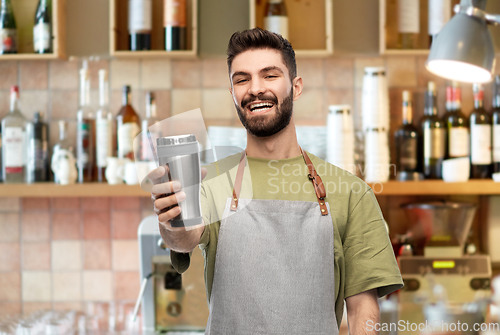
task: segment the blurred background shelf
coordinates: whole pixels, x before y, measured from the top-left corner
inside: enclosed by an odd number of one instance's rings
[[[148,197],[149,193],[143,190],[137,185],[128,185],[124,184],[116,185],[111,185],[104,183],[89,183],[83,184],[61,185],[50,183],[36,183],[34,184],[0,184],[0,197],[119,197],[123,196],[140,197]],[[491,180],[471,180],[467,182],[459,183],[447,183],[440,180],[427,180],[418,182],[406,182],[390,181],[386,183],[378,184],[369,184],[377,196],[420,195],[500,195],[500,183],[496,183]]]
[[[116,185],[111,185],[104,183],[90,183],[82,184],[62,185],[51,183],[37,183],[33,184],[0,184],[0,197],[123,197],[129,196],[132,197],[143,196],[147,197],[151,194],[142,190],[139,185],[128,185],[124,184]]]

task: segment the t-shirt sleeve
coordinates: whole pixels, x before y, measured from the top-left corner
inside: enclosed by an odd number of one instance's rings
[[[368,290],[376,288],[379,298],[400,289],[403,285],[399,270],[390,241],[383,216],[373,191],[370,189],[360,196],[351,195],[348,218],[345,233],[342,239],[345,259],[345,298],[349,297]]]

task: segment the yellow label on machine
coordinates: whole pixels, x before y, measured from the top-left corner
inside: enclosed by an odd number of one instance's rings
[[[433,268],[438,269],[451,269],[455,267],[455,261],[433,261]]]

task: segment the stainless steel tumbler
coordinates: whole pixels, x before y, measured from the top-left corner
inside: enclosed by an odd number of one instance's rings
[[[202,219],[200,197],[200,185],[201,181],[200,168],[200,147],[195,135],[190,134],[186,135],[163,137],[157,138],[157,153],[160,166],[168,166],[167,170],[161,182],[178,181],[182,184],[182,189],[186,194],[186,199],[180,202],[181,213],[170,222],[173,227],[185,227],[197,225],[202,223]]]

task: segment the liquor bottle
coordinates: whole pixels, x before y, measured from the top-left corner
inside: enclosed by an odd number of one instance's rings
[[[492,135],[491,116],[483,107],[483,97],[484,93],[483,86],[479,84],[473,84],[474,96],[474,109],[470,115],[470,142],[471,168],[470,177],[476,179],[484,179],[491,178],[492,149],[491,146]]]
[[[62,120],[58,122],[59,130],[59,139],[57,143],[53,146],[52,155],[52,159],[57,156],[59,150],[65,150],[70,153],[73,157],[74,158],[75,151],[68,137],[67,132],[67,122]],[[55,182],[59,184],[59,180],[58,180],[56,175],[54,175]]]
[[[164,19],[165,41],[165,50],[169,51],[176,50],[183,50],[187,49],[186,45],[187,40],[186,15],[186,0],[164,0]]]
[[[264,24],[264,29],[268,30],[275,33],[282,35],[283,38],[288,39],[288,19],[286,6],[284,0],[267,0],[265,11]]]
[[[10,112],[3,119],[1,124],[3,140],[2,143],[2,172],[4,183],[21,183],[25,182],[26,154],[26,125],[27,121],[19,109],[19,88],[16,86],[12,86],[10,93]]]
[[[128,0],[128,26],[130,38],[130,50],[134,51],[143,50],[150,50],[151,48],[152,15],[152,0]]]
[[[496,75],[494,80],[493,93],[493,101],[492,108],[493,106],[492,117],[492,135],[493,139],[492,143],[493,173],[497,173],[500,172],[500,76]]]
[[[398,0],[398,44],[399,48],[404,49],[414,49],[418,48],[418,36],[420,32],[420,0]]]
[[[14,14],[11,3],[11,0],[1,0],[0,5],[0,54],[4,54],[17,53],[17,29]]]
[[[79,183],[94,181],[95,177],[95,139],[96,135],[95,124],[95,118],[94,113],[90,105],[90,82],[89,71],[85,63],[84,66],[80,71],[80,106],[77,115],[77,138],[76,143],[77,155],[76,157]]]
[[[421,121],[421,127],[423,143],[423,154],[422,161],[424,177],[428,179],[442,179],[442,165],[445,155],[445,133],[446,131],[444,122],[438,117],[437,108],[437,95],[436,84],[433,82],[428,82],[428,89],[425,96],[425,105],[424,116]]]
[[[37,111],[34,116],[34,121],[27,123],[27,136],[28,144],[27,155],[27,172],[26,179],[27,183],[48,181],[48,125],[43,120],[43,116]]]
[[[109,112],[108,93],[108,75],[107,70],[101,69],[99,72],[99,109],[96,114],[96,148],[97,182],[105,182],[105,171],[107,164],[107,157],[112,156],[112,133],[113,115]]]
[[[411,95],[409,91],[403,91],[402,115],[403,119],[403,123],[395,134],[397,171],[402,172],[412,173],[418,171],[418,130],[413,124],[413,111]]]
[[[123,104],[116,118],[117,122],[117,138],[118,158],[128,158],[134,161],[135,153],[136,153],[134,149],[139,149],[134,147],[134,139],[140,132],[140,118],[131,105],[131,90],[130,86],[123,86]]]
[[[429,44],[429,48],[433,41],[444,25],[450,20],[451,16],[451,0],[429,0],[428,5],[428,24]]]
[[[52,31],[51,8],[51,0],[39,0],[35,16],[33,32],[34,46],[34,52],[42,54],[48,53],[52,53]]]
[[[469,156],[469,124],[468,120],[462,112],[461,109],[461,90],[457,82],[452,82],[452,86],[447,88],[447,99],[450,98],[451,102],[446,104],[448,109],[443,118],[446,128],[446,158],[456,158]]]
[[[141,143],[141,160],[146,161],[155,161],[154,152],[156,141],[157,138],[161,137],[160,127],[158,126],[149,127],[153,125],[159,121],[156,114],[156,105],[155,96],[153,92],[148,92],[146,96],[146,102],[145,117],[142,121],[141,136],[142,134]]]

